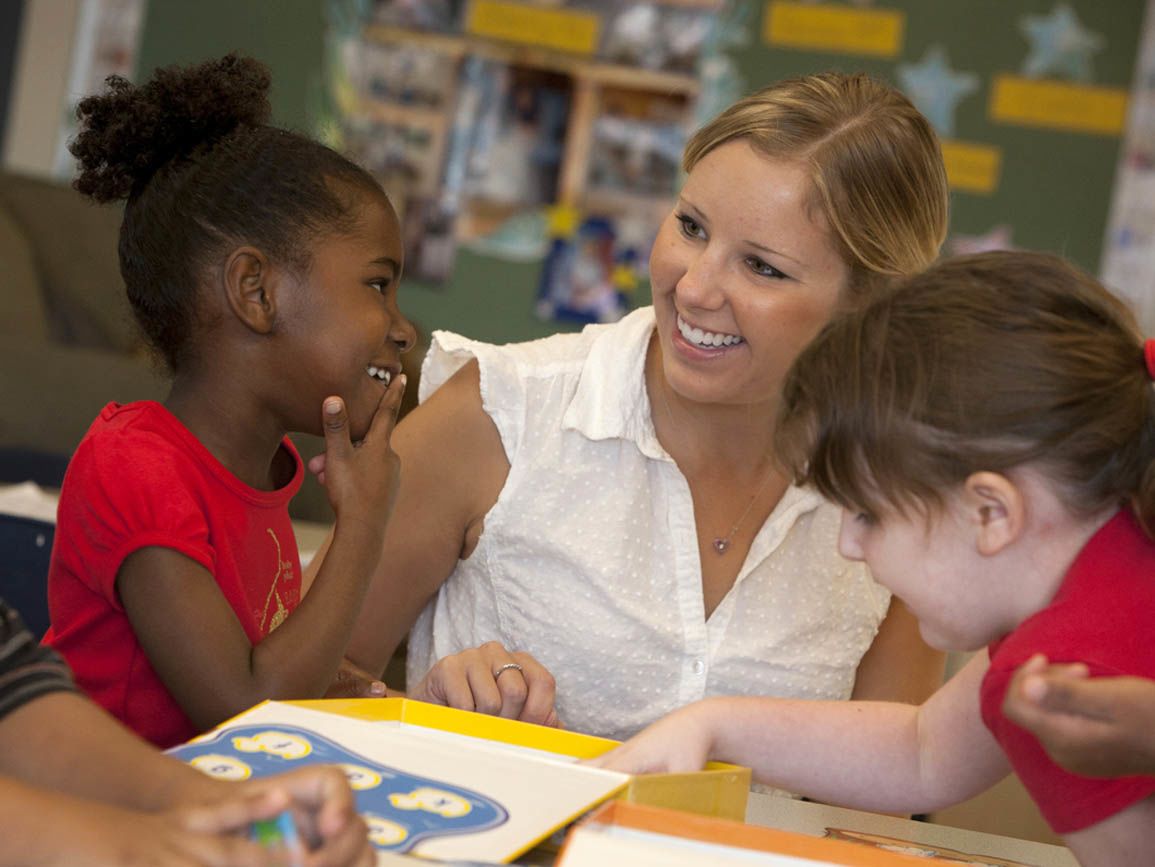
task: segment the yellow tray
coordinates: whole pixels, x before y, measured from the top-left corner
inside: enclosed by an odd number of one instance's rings
[[[300,707],[371,721],[394,721],[582,759],[594,758],[617,746],[618,741],[400,698],[384,699],[328,699],[285,702]],[[751,774],[748,768],[711,761],[704,770],[692,773],[636,775],[617,797],[622,800],[740,821],[744,821]]]

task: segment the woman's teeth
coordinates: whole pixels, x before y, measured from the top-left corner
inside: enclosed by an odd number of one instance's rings
[[[678,315],[677,320],[678,330],[685,339],[696,346],[704,348],[713,348],[736,345],[743,342],[743,338],[738,335],[710,332],[689,325]]]
[[[390,384],[392,375],[388,369],[384,368],[379,368],[370,364],[367,368],[368,374],[376,379],[387,387]]]

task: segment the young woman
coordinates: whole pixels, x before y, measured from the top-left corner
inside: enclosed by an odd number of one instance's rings
[[[490,640],[495,672],[511,647],[532,654],[556,679],[558,716],[567,727],[613,737],[624,737],[677,707],[708,695],[740,693],[825,698],[923,699],[941,681],[940,657],[921,645],[910,616],[858,565],[837,555],[837,511],[778,471],[770,436],[783,376],[794,357],[839,307],[852,306],[898,276],[918,271],[935,259],[947,228],[948,191],[939,146],[927,122],[900,93],[865,76],[825,74],[779,83],[738,102],[693,136],[684,154],[687,180],[653,247],[650,268],[654,304],[617,323],[521,345],[497,347],[436,333],[422,379],[424,403],[400,425],[392,442],[406,465],[382,560],[357,626],[350,656],[369,671],[379,671],[410,629],[409,677],[416,681],[444,653]],[[512,669],[475,693],[481,709],[526,714],[537,688]]]

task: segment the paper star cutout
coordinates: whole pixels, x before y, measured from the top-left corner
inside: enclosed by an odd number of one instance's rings
[[[898,65],[897,74],[902,89],[920,111],[924,114],[941,136],[948,137],[954,133],[954,113],[958,103],[961,99],[977,90],[979,83],[978,75],[967,72],[957,72],[951,69],[945,49],[937,44],[929,48],[917,64],[906,63]]]
[[[1102,36],[1084,28],[1069,5],[1063,2],[1056,5],[1049,15],[1026,15],[1020,18],[1020,29],[1031,43],[1030,51],[1022,66],[1024,76],[1036,78],[1058,73],[1074,81],[1087,82],[1093,79],[1091,56],[1103,49],[1105,41]]]
[[[948,245],[952,255],[964,255],[1003,250],[1015,250],[1012,240],[1013,231],[1012,227],[1006,224],[995,225],[987,234],[973,235],[956,234],[952,237]]]

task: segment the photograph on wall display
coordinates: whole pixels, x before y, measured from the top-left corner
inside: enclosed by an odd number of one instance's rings
[[[439,32],[461,32],[465,0],[374,0],[372,16],[372,20],[379,24]]]
[[[541,319],[588,323],[617,321],[630,309],[630,294],[637,284],[637,250],[620,247],[618,233],[609,218],[589,217],[580,222],[574,231],[554,238],[542,267],[535,313]]]
[[[539,208],[557,200],[559,176],[564,150],[573,80],[567,76],[548,71],[491,62],[481,66],[475,104],[469,106],[473,114],[471,127],[459,123],[455,129],[469,136],[470,142],[462,183],[463,208],[459,237],[466,238],[493,231],[503,220],[523,211]]]

